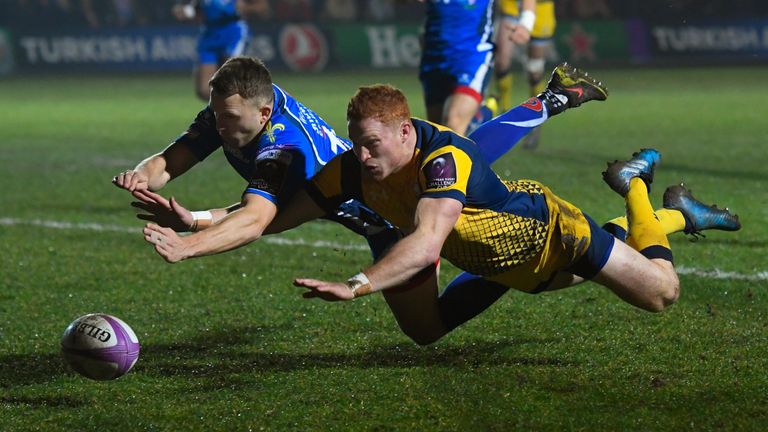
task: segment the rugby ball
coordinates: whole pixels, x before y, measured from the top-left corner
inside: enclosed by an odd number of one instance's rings
[[[123,321],[111,315],[100,313],[95,313],[82,316],[73,321],[66,329],[61,340],[61,346],[62,354],[67,363],[78,373],[88,378],[96,380],[110,380],[118,378],[128,372],[137,361],[140,350],[140,345],[137,337],[133,330]]]

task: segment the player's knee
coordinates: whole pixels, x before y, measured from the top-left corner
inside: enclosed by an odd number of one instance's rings
[[[543,79],[545,71],[545,67],[546,61],[544,58],[534,58],[528,60],[526,67],[530,83],[537,83]]]
[[[674,277],[668,277],[658,286],[649,302],[647,307],[645,309],[652,312],[661,312],[678,301],[680,293],[679,279],[674,274]]]
[[[544,75],[546,60],[543,58],[529,58],[527,62],[526,68],[528,73],[533,74]]]
[[[433,343],[438,341],[443,335],[443,334],[424,332],[406,332],[406,335],[415,343],[420,346],[427,346]]]
[[[419,325],[404,325],[402,322],[398,324],[405,335],[418,345],[423,346],[429,345],[437,341],[448,332],[440,326],[430,325],[425,325],[422,323]]]

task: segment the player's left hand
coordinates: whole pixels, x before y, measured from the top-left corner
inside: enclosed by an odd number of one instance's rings
[[[130,203],[133,207],[144,211],[148,214],[137,214],[137,218],[148,221],[153,222],[162,226],[172,228],[174,231],[181,232],[189,231],[191,226],[194,221],[191,212],[180,204],[172,196],[169,200],[158,194],[147,190],[137,190],[132,192],[134,197],[140,201]]]
[[[329,282],[312,279],[298,278],[293,281],[294,286],[307,288],[308,290],[301,295],[306,299],[318,297],[324,300],[329,301],[351,300],[354,299],[354,294],[345,283],[333,282]]]
[[[509,40],[516,44],[521,45],[528,43],[530,39],[530,33],[527,28],[523,26],[518,24],[505,22],[503,24],[506,28]]]
[[[168,262],[174,263],[190,257],[184,238],[179,236],[173,229],[159,226],[153,223],[148,223],[143,230],[144,240],[153,245],[156,252]]]

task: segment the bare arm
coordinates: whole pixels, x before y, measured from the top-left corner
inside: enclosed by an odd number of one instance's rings
[[[191,152],[187,146],[179,143],[173,143],[164,150],[141,161],[134,169],[121,172],[111,180],[117,187],[131,191],[148,189],[152,191],[158,190],[165,186],[167,182],[181,175],[199,162],[196,156]]]
[[[215,254],[227,251],[243,246],[260,238],[265,229],[274,218],[277,212],[277,206],[269,200],[259,195],[253,194],[246,194],[243,199],[241,207],[229,213],[217,222],[206,229],[184,237],[180,237],[170,228],[164,228],[152,223],[148,224],[144,229],[144,239],[154,245],[157,252],[168,262],[176,262],[189,258]]]
[[[369,283],[362,283],[358,290],[353,291],[348,283],[328,282],[311,279],[296,279],[293,284],[311,289],[304,297],[320,297],[326,300],[349,300],[358,296],[402,285],[424,268],[433,263],[439,258],[443,244],[453,228],[460,215],[463,206],[461,202],[448,198],[422,198],[417,205],[415,220],[416,227],[413,232],[396,243],[392,248],[381,260],[364,270],[363,274]]]
[[[214,224],[229,214],[242,207],[242,202],[238,202],[225,208],[216,208],[203,211],[191,211],[184,207],[173,196],[168,199],[157,193],[147,190],[135,190],[131,193],[138,201],[131,202],[132,206],[144,212],[136,215],[140,219],[154,223],[163,227],[168,227],[178,232],[197,231],[205,229]]]
[[[325,213],[309,196],[304,190],[299,190],[294,196],[286,207],[280,211],[266,229],[264,234],[276,234],[296,227],[306,222],[322,217]]]
[[[533,28],[535,21],[535,12],[536,0],[523,0],[521,5],[519,19],[517,24],[511,24],[506,22],[502,24],[507,30],[508,38],[516,44],[526,44],[530,39],[530,34]]]
[[[379,261],[363,271],[370,281],[374,292],[401,285],[408,281],[420,271],[433,263],[439,258],[443,244],[455,225],[463,207],[462,203],[454,199],[446,198],[421,198],[417,206],[415,221],[416,227],[413,232],[396,243],[388,253]]]

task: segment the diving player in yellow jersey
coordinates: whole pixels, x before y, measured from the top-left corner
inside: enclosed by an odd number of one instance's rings
[[[679,284],[666,234],[684,230],[715,229],[739,230],[738,218],[727,211],[703,205],[682,188],[669,190],[671,206],[662,218],[656,216],[648,198],[650,184],[661,155],[655,150],[643,150],[628,161],[614,162],[603,175],[608,185],[626,199],[628,241],[617,241],[578,208],[555,195],[546,186],[532,180],[502,181],[492,170],[473,141],[439,125],[411,117],[406,97],[399,89],[386,85],[362,86],[347,105],[348,133],[354,148],[331,161],[319,171],[267,230],[275,233],[331,212],[338,203],[354,197],[402,229],[405,235],[379,261],[341,283],[299,277],[293,284],[306,288],[305,298],[319,297],[328,301],[349,300],[381,290],[390,294],[386,298],[404,332],[419,344],[429,344],[473,316],[451,316],[458,310],[467,309],[474,292],[469,289],[469,302],[451,305],[450,292],[439,295],[436,279],[406,291],[397,289],[442,256],[461,269],[476,274],[466,279],[478,297],[483,289],[504,290],[509,287],[531,293],[567,287],[589,279],[607,287],[626,302],[649,311],[662,311],[679,298]],[[548,110],[552,101],[541,101]]]
[[[530,88],[529,96],[534,96],[542,92],[546,86],[545,75],[546,56],[551,46],[556,24],[554,0],[498,0],[500,21],[494,56],[494,73],[498,94],[499,111],[504,112],[512,107],[512,89],[513,85],[512,62],[516,46],[527,45],[527,57],[525,68]],[[528,148],[536,147],[540,134],[540,128],[535,128],[523,142],[523,147]]]

